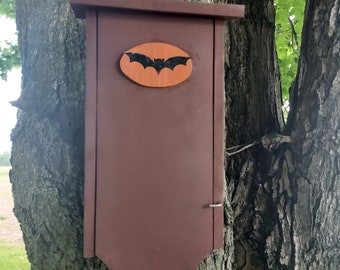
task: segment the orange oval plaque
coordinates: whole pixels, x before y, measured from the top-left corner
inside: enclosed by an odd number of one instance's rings
[[[189,78],[192,72],[192,61],[190,56],[186,52],[175,46],[169,44],[156,42],[152,42],[150,43],[145,43],[132,48],[124,52],[120,60],[120,67],[122,72],[131,80],[138,84],[149,87],[167,87],[176,85],[184,81]]]

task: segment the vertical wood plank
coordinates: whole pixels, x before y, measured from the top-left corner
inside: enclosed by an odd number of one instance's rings
[[[214,203],[223,203],[224,169],[224,95],[224,26],[224,21],[216,19],[215,21],[214,36],[214,117],[213,121],[214,129],[214,161],[213,194]],[[224,224],[223,211],[224,207],[213,208],[214,226],[214,237],[213,241],[214,249],[223,248],[224,242],[224,237],[223,232]]]
[[[85,140],[85,172],[84,195],[84,257],[93,257],[95,254],[95,220],[96,198],[96,169],[97,127],[97,10],[88,8],[86,16],[86,35],[87,39],[86,58],[86,117]]]

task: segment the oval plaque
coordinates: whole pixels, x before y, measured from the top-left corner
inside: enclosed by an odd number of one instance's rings
[[[179,84],[189,78],[192,72],[192,59],[186,52],[179,48],[170,44],[155,42],[145,43],[134,47],[124,52],[120,60],[120,67],[122,72],[130,79],[137,84],[148,87],[167,87]]]

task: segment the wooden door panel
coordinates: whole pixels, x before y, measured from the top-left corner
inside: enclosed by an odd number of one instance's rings
[[[98,82],[97,161],[96,220],[96,253],[111,268],[117,270],[135,269],[142,270],[193,270],[213,248],[213,211],[208,206],[213,200],[213,35],[213,20],[156,15],[128,14],[100,11],[98,23]],[[184,82],[178,86],[160,89],[143,87],[132,82],[119,71],[118,62],[123,53],[128,49],[146,42],[163,42],[177,46],[187,52],[192,58],[192,75]]]

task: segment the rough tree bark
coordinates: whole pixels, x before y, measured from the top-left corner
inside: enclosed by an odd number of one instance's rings
[[[226,158],[225,227],[225,251],[216,251],[199,266],[199,270],[250,269],[336,269],[338,264],[339,222],[338,204],[339,196],[339,77],[338,63],[339,52],[339,0],[307,1],[306,16],[299,73],[292,91],[291,113],[284,131],[281,113],[280,82],[274,43],[275,13],[272,0],[261,0],[217,1],[208,0],[200,2],[235,2],[246,5],[246,19],[229,23],[226,28],[226,148],[256,142],[253,147]],[[21,98],[13,104],[19,108],[17,125],[12,134],[13,145],[11,179],[15,204],[15,213],[21,225],[28,256],[33,269],[107,269],[98,259],[84,260],[82,254],[83,167],[84,127],[84,23],[75,19],[66,0],[17,0],[17,21],[23,69]]]
[[[22,229],[28,257],[33,269],[83,269],[82,246],[82,205],[83,173],[84,109],[84,74],[85,57],[84,53],[85,45],[83,23],[74,18],[66,1],[56,1],[20,0],[16,2],[17,12],[17,27],[19,31],[19,41],[22,60],[22,90],[20,99],[13,104],[19,108],[17,125],[12,134],[13,145],[11,162],[12,164],[11,179],[15,204],[14,212],[18,219]]]
[[[330,1],[307,1],[306,10],[306,18],[303,31],[301,54],[297,79],[292,89],[292,104],[294,108],[286,130],[291,136],[294,141],[291,148],[291,159],[288,167],[290,183],[294,187],[295,203],[292,213],[292,222],[291,237],[293,238],[294,264],[297,269],[338,269],[340,264],[339,248],[340,238],[340,215],[339,210],[340,188],[340,73],[339,65],[340,53],[340,0]]]

